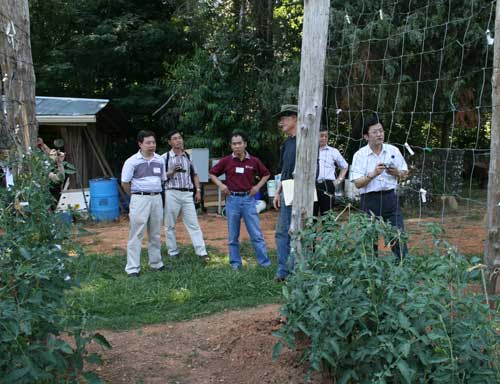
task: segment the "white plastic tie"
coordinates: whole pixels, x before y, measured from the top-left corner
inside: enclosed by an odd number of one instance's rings
[[[491,37],[491,33],[489,29],[487,29],[486,32],[486,36],[487,44],[491,46],[492,45],[494,44],[494,39],[495,38]]]
[[[426,197],[427,191],[425,189],[421,188],[419,192],[420,192],[420,196],[423,203],[426,203],[427,202]]]
[[[406,141],[404,145],[404,146],[410,155],[413,156],[414,154],[414,152],[411,147]]]

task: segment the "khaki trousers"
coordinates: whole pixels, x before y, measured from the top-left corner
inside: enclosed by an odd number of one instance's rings
[[[163,211],[161,195],[136,195],[132,194],[130,202],[129,211],[130,226],[129,239],[127,249],[127,264],[125,270],[128,274],[133,273],[138,273],[140,270],[140,258],[143,236],[146,228],[148,232],[148,248],[149,264],[151,268],[156,269],[161,268],[163,265],[161,254],[161,231]]]

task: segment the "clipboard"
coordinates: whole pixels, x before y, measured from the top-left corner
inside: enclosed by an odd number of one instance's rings
[[[286,207],[287,206],[289,206],[293,204],[294,187],[294,181],[293,179],[289,179],[281,182],[282,183],[282,187],[283,195]],[[318,201],[317,195],[316,188],[314,188],[314,202]]]

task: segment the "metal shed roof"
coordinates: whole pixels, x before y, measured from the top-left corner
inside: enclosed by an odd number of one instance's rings
[[[36,96],[36,117],[39,123],[52,124],[64,123],[75,124],[96,123],[96,114],[109,103],[109,99],[92,99],[78,98],[56,97],[48,97]]]

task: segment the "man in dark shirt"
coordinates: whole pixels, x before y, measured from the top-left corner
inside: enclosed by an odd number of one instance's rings
[[[286,180],[293,179],[295,167],[296,145],[296,138],[298,107],[297,105],[282,105],[279,115],[279,125],[288,137],[283,144],[280,151],[280,160],[281,178],[276,191],[273,203],[275,208],[280,210],[275,237],[276,241],[278,264],[277,274],[275,279],[280,282],[284,281],[292,269],[293,271],[294,261],[293,256],[290,257],[290,240],[289,230],[291,222],[292,206],[286,206],[284,200],[281,182]]]
[[[242,263],[240,252],[239,240],[241,217],[243,219],[255,250],[258,263],[265,268],[272,265],[268,257],[265,242],[261,229],[254,196],[267,181],[270,175],[269,171],[257,157],[252,156],[246,151],[247,140],[243,132],[233,132],[231,138],[231,147],[233,153],[221,159],[209,172],[209,177],[226,196],[226,213],[228,228],[229,261],[232,269],[236,271],[241,269]],[[222,174],[226,174],[226,186],[217,178]],[[255,185],[256,177],[260,178],[259,182]]]

